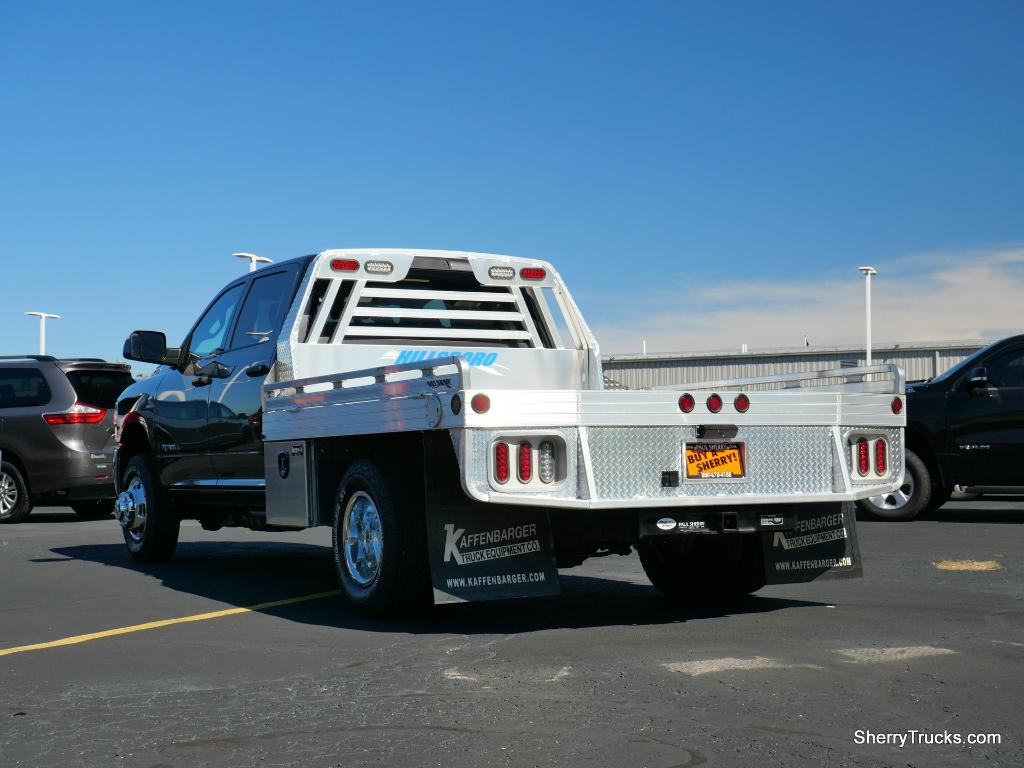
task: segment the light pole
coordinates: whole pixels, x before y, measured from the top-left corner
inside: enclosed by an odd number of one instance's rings
[[[858,268],[865,276],[865,295],[866,317],[866,366],[872,366],[872,318],[871,295],[871,279],[873,275],[877,274],[877,270],[872,266],[862,266]]]
[[[257,268],[257,263],[264,263],[268,264],[273,262],[270,258],[245,252],[237,252],[232,254],[235,257],[241,258],[249,260],[249,272],[254,272]]]
[[[60,319],[60,315],[37,311],[28,311],[23,314],[30,316],[37,316],[39,319],[39,356],[45,355],[46,327],[46,322],[47,318],[51,318]]]

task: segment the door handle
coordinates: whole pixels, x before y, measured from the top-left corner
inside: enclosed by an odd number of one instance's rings
[[[191,383],[193,387],[199,387],[208,386],[211,382],[211,378],[204,376],[199,376],[192,379]]]
[[[266,376],[270,370],[269,365],[263,362],[253,364],[246,369],[246,374],[250,377]]]

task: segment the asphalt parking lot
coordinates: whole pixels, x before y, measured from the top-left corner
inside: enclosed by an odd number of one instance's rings
[[[603,558],[564,573],[562,599],[444,607],[413,623],[373,623],[354,616],[332,595],[241,611],[232,610],[335,590],[327,529],[277,535],[231,530],[209,533],[186,523],[177,557],[167,565],[137,565],[127,557],[115,521],[78,522],[62,510],[38,511],[27,524],[0,527],[0,651],[199,614],[200,619],[0,655],[0,758],[4,765],[249,766],[263,765],[550,766],[842,765],[853,766],[1024,765],[1019,699],[1024,669],[1024,502],[1005,500],[955,503],[912,524],[860,523],[865,579],[770,587],[728,610],[671,606],[649,586],[635,556]],[[1001,744],[859,744],[857,731],[877,733],[1000,734]]]

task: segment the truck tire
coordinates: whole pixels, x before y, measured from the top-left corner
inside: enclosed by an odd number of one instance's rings
[[[3,462],[0,466],[0,523],[19,523],[24,521],[29,517],[32,507],[25,481],[17,467],[9,462]]]
[[[160,481],[152,458],[147,454],[137,454],[128,461],[124,474],[122,486],[124,490],[117,499],[116,507],[126,545],[134,560],[145,562],[160,562],[169,559],[174,553],[179,535],[180,519],[176,511],[170,503]]]
[[[114,502],[108,499],[106,500],[77,502],[70,504],[71,508],[80,520],[96,520],[110,517],[114,507]]]
[[[689,602],[720,601],[739,598],[751,594],[766,585],[759,536],[755,534],[724,534],[712,536],[696,535],[659,541],[655,540],[641,542],[637,549],[644,571],[656,589],[663,594],[674,599]]]
[[[927,466],[913,451],[907,450],[905,460],[905,475],[903,485],[894,492],[864,499],[857,502],[859,508],[869,515],[879,519],[891,521],[911,521],[929,506],[934,491],[932,475]]]
[[[374,462],[360,459],[346,471],[339,485],[335,506],[332,541],[339,581],[350,603],[361,613],[371,616],[381,616],[409,611],[429,604],[430,588],[424,510],[421,493],[412,488],[408,478],[393,478]]]
[[[931,496],[927,505],[924,511],[931,512],[936,511],[946,504],[950,500],[953,495],[953,488],[944,488],[933,484]]]

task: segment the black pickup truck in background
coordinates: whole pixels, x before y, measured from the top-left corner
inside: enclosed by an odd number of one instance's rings
[[[858,502],[862,510],[876,517],[901,521],[912,520],[922,512],[936,509],[949,500],[955,485],[982,492],[1024,493],[1024,334],[998,341],[982,349],[931,380],[907,384],[906,470],[905,481],[899,491]]]

